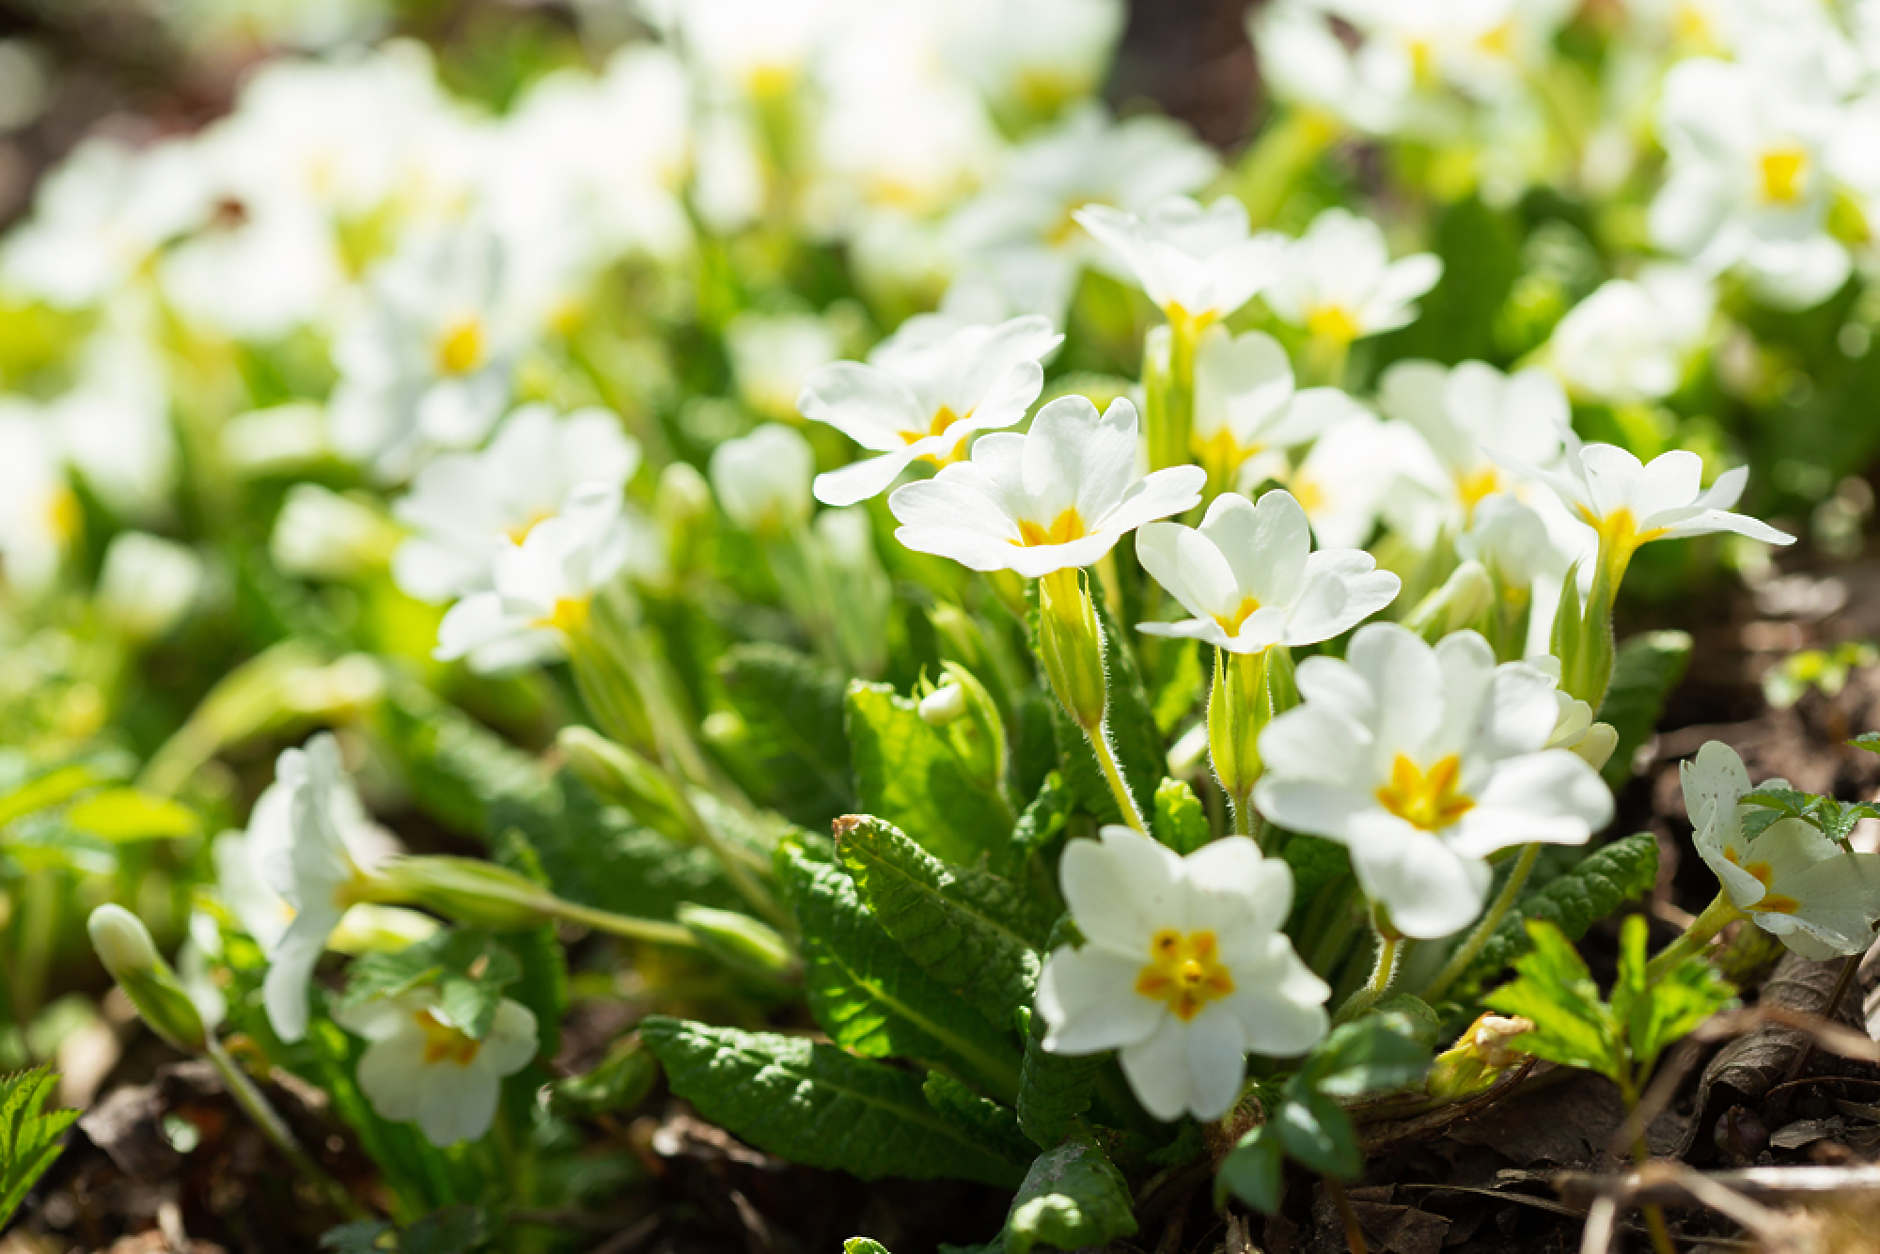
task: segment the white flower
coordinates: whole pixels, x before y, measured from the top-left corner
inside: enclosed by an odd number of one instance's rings
[[[1223,483],[1234,484],[1239,467],[1265,451],[1302,444],[1344,419],[1363,412],[1347,394],[1330,386],[1296,390],[1294,373],[1284,350],[1274,338],[1258,331],[1231,336],[1224,327],[1214,326],[1204,331],[1196,347],[1191,447],[1200,464]]]
[[[1402,583],[1394,573],[1376,571],[1373,557],[1356,549],[1311,551],[1311,531],[1304,512],[1290,494],[1276,489],[1263,495],[1256,504],[1237,494],[1225,493],[1211,503],[1199,530],[1168,522],[1147,523],[1137,534],[1137,555],[1144,568],[1195,617],[1179,623],[1142,623],[1138,629],[1151,634],[1199,639],[1234,653],[1259,653],[1274,645],[1301,646],[1333,638],[1384,607],[1395,597]]]
[[[736,315],[725,327],[725,340],[740,398],[753,410],[770,419],[789,419],[797,413],[799,396],[806,381],[840,356],[836,333],[827,320],[814,314],[763,315],[747,310]]]
[[[1391,261],[1382,230],[1373,222],[1337,208],[1319,213],[1303,236],[1286,244],[1277,273],[1262,295],[1277,317],[1325,339],[1344,343],[1407,325],[1416,315],[1415,299],[1429,291],[1442,275],[1442,260],[1426,252]]]
[[[436,447],[466,447],[479,443],[495,424],[509,398],[513,359],[520,346],[518,328],[505,306],[504,257],[496,236],[481,227],[464,227],[449,232],[423,235],[371,273],[364,307],[335,338],[332,356],[341,376],[328,407],[333,444],[340,453],[390,480],[406,477],[426,450]]]
[[[708,466],[710,482],[726,515],[741,528],[754,533],[786,532],[806,523],[812,511],[811,478],[815,468],[814,454],[806,438],[794,428],[769,422],[745,437],[725,441],[713,450]]]
[[[1326,112],[1357,130],[1373,135],[1388,135],[1398,128],[1415,85],[1414,65],[1385,40],[1367,39],[1355,49],[1346,47],[1316,4],[1278,1],[1249,9],[1246,18],[1249,37],[1257,54],[1262,77],[1277,99]]]
[[[1731,62],[1699,57],[1679,62],[1667,75],[1659,118],[1660,137],[1670,158],[1669,174],[1651,207],[1650,228],[1654,241],[1711,274],[1742,265],[1767,299],[1795,308],[1816,304],[1842,285],[1852,267],[1847,249],[1827,231],[1827,217],[1835,192],[1828,152],[1845,120],[1834,79],[1813,40],[1797,47],[1772,30],[1772,43],[1748,60]]]
[[[995,431],[977,439],[970,460],[944,467],[934,479],[903,485],[890,497],[890,509],[902,524],[896,537],[910,549],[946,556],[980,572],[1008,569],[1028,578],[1097,562],[1128,530],[1197,506],[1206,473],[1194,466],[1173,467],[1138,477],[1138,415],[1128,400],[1117,399],[1101,417],[1088,398],[1068,395],[1042,407],[1025,435]]]
[[[1304,703],[1280,715],[1260,734],[1259,750],[1267,769],[1253,795],[1261,814],[1280,826],[1346,844],[1360,883],[1368,895],[1388,908],[1393,925],[1407,937],[1448,937],[1479,915],[1492,874],[1486,856],[1501,849],[1532,842],[1580,845],[1612,818],[1612,796],[1588,763],[1564,749],[1545,749],[1559,717],[1552,679],[1524,663],[1497,665],[1489,645],[1472,631],[1450,635],[1433,647],[1399,624],[1370,624],[1355,633],[1344,661],[1317,656],[1300,662],[1296,679]]]
[[[384,856],[388,841],[370,821],[340,759],[336,741],[324,732],[310,739],[304,748],[284,750],[277,762],[275,782],[257,799],[248,829],[248,847],[263,880],[293,914],[270,944],[258,933],[270,962],[263,989],[266,1009],[275,1032],[286,1042],[303,1038],[308,1022],[308,985],[329,937],[368,884],[368,869]]]
[[[1558,383],[1543,371],[1528,369],[1509,376],[1482,362],[1468,360],[1450,369],[1432,361],[1412,360],[1395,363],[1385,370],[1379,382],[1379,403],[1385,413],[1408,423],[1422,436],[1437,460],[1438,474],[1426,485],[1435,492],[1441,507],[1440,524],[1459,530],[1470,525],[1478,506],[1493,495],[1510,493],[1515,481],[1483,450],[1493,449],[1537,466],[1556,462],[1570,427],[1570,406]]]
[[[1248,461],[1241,474],[1242,487],[1254,487],[1258,477],[1268,473],[1283,482],[1305,511],[1320,545],[1330,548],[1356,548],[1365,544],[1376,526],[1380,506],[1408,467],[1429,456],[1419,437],[1403,423],[1385,423],[1361,409],[1319,435],[1297,468],[1288,472],[1282,462],[1269,465],[1259,458]]]
[[[494,542],[490,565],[490,589],[472,593],[453,605],[439,625],[439,640],[433,656],[443,661],[467,658],[472,669],[480,673],[504,673],[553,659],[564,653],[570,635],[585,628],[594,594],[630,565],[644,541],[623,511],[620,491],[611,485],[595,484],[578,487],[561,513],[532,527],[519,543],[505,535]]]
[[[393,555],[393,575],[401,589],[423,601],[441,601],[487,587],[493,543],[501,536],[521,542],[534,526],[564,509],[578,486],[600,484],[619,492],[640,466],[639,444],[621,430],[619,417],[607,410],[592,407],[562,416],[545,404],[518,407],[503,423],[486,449],[475,453],[445,453],[426,463],[414,478],[411,491],[393,504],[393,515],[414,532]]]
[[[936,315],[912,319],[871,354],[867,363],[835,362],[816,370],[806,381],[796,404],[804,416],[836,427],[866,450],[884,454],[816,477],[816,499],[831,505],[851,505],[886,490],[909,464],[924,459],[943,465],[957,457],[966,438],[975,431],[1010,426],[1020,421],[1043,387],[1041,359],[1063,340],[1046,319],[1038,316],[1017,318],[992,326],[962,325]]]
[[[441,1009],[435,988],[424,987],[343,1010],[334,1016],[342,1026],[372,1042],[359,1060],[357,1082],[380,1118],[417,1123],[425,1138],[439,1147],[482,1137],[494,1123],[503,1079],[527,1066],[538,1050],[537,1022],[531,1010],[505,997],[498,1004],[492,1024],[481,1039],[472,1039]]]
[[[1201,325],[1231,315],[1276,278],[1285,247],[1284,238],[1271,232],[1251,235],[1245,205],[1228,195],[1219,198],[1206,208],[1186,196],[1173,196],[1157,203],[1140,216],[1100,204],[1087,205],[1072,216],[1127,266],[1153,302],[1175,323],[1194,322]]]
[[[110,305],[100,328],[87,340],[78,356],[75,386],[45,408],[66,459],[110,508],[124,514],[151,521],[164,517],[175,481],[178,458],[169,398],[170,390],[154,310],[138,299]]]
[[[1578,518],[1593,528],[1623,561],[1640,545],[1654,540],[1731,532],[1772,544],[1790,544],[1795,539],[1754,518],[1728,511],[1741,496],[1747,477],[1747,467],[1737,467],[1721,474],[1709,489],[1701,489],[1702,459],[1687,450],[1666,451],[1646,466],[1628,451],[1608,444],[1588,444],[1567,458],[1562,472],[1543,470],[1510,457],[1496,457],[1504,465],[1548,485]]]
[[[1187,1113],[1211,1121],[1230,1111],[1240,1093],[1246,1052],[1278,1057],[1301,1055],[1325,1035],[1328,1020],[1323,1005],[1331,990],[1298,958],[1283,930],[1293,895],[1292,871],[1282,860],[1265,859],[1247,837],[1225,837],[1184,858],[1125,827],[1105,826],[1098,841],[1074,840],[1064,850],[1060,874],[1064,895],[1086,944],[1053,952],[1040,978],[1036,1005],[1048,1028],[1043,1046],[1051,1052],[1074,1055],[1118,1049],[1125,1074],[1147,1112],[1170,1121]]]
[[[78,535],[83,518],[79,502],[65,478],[51,426],[40,412],[23,399],[0,395],[0,579],[13,592],[33,596],[43,592],[54,581],[65,553]]]
[[[204,564],[195,551],[181,544],[142,532],[126,531],[114,537],[106,551],[96,593],[99,612],[132,637],[148,638],[165,634],[183,618],[201,590],[205,579]]]
[[[337,493],[317,483],[300,482],[289,488],[269,539],[269,553],[276,566],[285,573],[312,579],[345,580],[382,567],[400,540],[399,531],[380,511],[375,500]]]
[[[1547,360],[1569,387],[1586,396],[1609,402],[1659,400],[1678,389],[1688,362],[1702,343],[1711,322],[1716,300],[1714,285],[1689,266],[1659,264],[1643,267],[1635,279],[1610,279],[1569,311],[1554,328],[1547,347]]]
[[[1874,942],[1875,917],[1880,917],[1880,855],[1845,850],[1804,819],[1778,818],[1752,839],[1744,835],[1742,797],[1752,789],[1740,756],[1722,742],[1712,741],[1701,747],[1694,761],[1680,763],[1680,775],[1697,851],[1720,881],[1734,906],[1790,949],[1813,961],[1863,952]]]
[[[262,815],[258,808],[249,833],[224,832],[211,843],[217,895],[234,915],[238,924],[270,958],[298,912],[268,884],[257,856],[268,842],[254,835],[258,823],[273,823],[281,814]],[[326,939],[326,948],[341,953],[395,952],[433,936],[441,926],[434,917],[415,910],[360,901],[348,907]],[[398,849],[385,832],[362,819],[343,828],[351,850],[362,862],[373,863]]]
[[[955,30],[948,42],[953,61],[993,102],[1011,105],[1023,116],[1048,116],[1064,103],[1097,94],[1126,20],[1127,6],[1119,0],[973,0],[942,6]]]

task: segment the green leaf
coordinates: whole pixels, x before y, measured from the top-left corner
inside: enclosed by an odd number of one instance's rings
[[[471,1038],[481,1040],[490,1029],[504,988],[521,978],[523,968],[513,954],[481,929],[451,929],[394,953],[375,953],[362,956],[353,964],[345,991],[334,1003],[335,1012],[352,1008],[379,997],[394,997],[421,987],[435,987],[438,997],[437,1014]]]
[[[805,979],[812,1013],[837,1044],[869,1057],[901,1057],[957,1065],[998,1093],[1015,1097],[1019,1084],[1021,1055],[1004,1033],[910,959],[863,904],[853,882],[839,869],[793,856],[786,862],[787,878],[799,928],[804,936]]]
[[[1184,856],[1195,851],[1213,839],[1213,831],[1201,802],[1185,782],[1165,777],[1155,792],[1152,825],[1153,836],[1161,843]]]
[[[1054,920],[1044,917],[1034,895],[1015,884],[979,870],[950,867],[925,852],[890,824],[870,816],[851,816],[836,823],[839,856],[871,912],[904,952],[943,985],[965,998],[993,1023],[1010,1024],[1014,1010],[1031,1002],[1041,964],[1039,953]]]
[[[1461,987],[1473,986],[1505,969],[1530,947],[1524,924],[1531,920],[1544,921],[1560,929],[1569,941],[1578,941],[1595,922],[1610,915],[1617,907],[1650,891],[1656,879],[1658,863],[1657,843],[1651,833],[1639,833],[1611,842],[1587,856],[1568,872],[1516,903],[1486,943],[1462,982]]]
[[[113,782],[126,776],[132,769],[115,755],[97,755],[96,759],[68,763],[48,769],[21,781],[0,796],[0,828],[26,815],[63,803],[84,790]]]
[[[956,1079],[939,1071],[930,1071],[923,1083],[923,1093],[931,1109],[957,1127],[972,1134],[987,1146],[1016,1157],[1028,1157],[1035,1151],[1020,1129],[1014,1112],[1010,1107],[980,1096]]]
[[[843,1254],[891,1254],[888,1250],[878,1242],[864,1237],[855,1237],[845,1241]]]
[[[117,842],[181,838],[199,831],[199,819],[193,811],[177,802],[127,787],[98,790],[76,802],[66,811],[65,821],[71,828]]]
[[[1010,1210],[1003,1236],[1006,1254],[1027,1254],[1040,1244],[1067,1251],[1105,1245],[1111,1241],[1137,1233],[1127,1181],[1093,1140],[1086,1137],[1072,1138],[1038,1156],[1027,1173]]]
[[[848,727],[861,810],[894,824],[934,856],[950,863],[968,863],[1006,845],[1010,830],[995,800],[971,781],[941,731],[921,721],[916,703],[897,694],[891,686],[856,681],[848,687]]]
[[[1016,1106],[1020,1127],[1036,1146],[1047,1149],[1061,1142],[1091,1105],[1098,1071],[1105,1061],[1102,1054],[1070,1056],[1046,1052],[1043,1047],[1044,1025],[1036,1013],[1027,1015],[1027,1032]]]
[[[1272,1124],[1264,1124],[1249,1131],[1221,1163],[1216,1182],[1217,1206],[1225,1192],[1230,1192],[1246,1204],[1267,1215],[1277,1214],[1283,1199],[1283,1167],[1285,1152],[1278,1130]]]
[[[1880,731],[1870,731],[1861,734],[1845,742],[1849,746],[1880,754]]]
[[[0,1230],[23,1202],[27,1193],[62,1152],[64,1132],[79,1116],[79,1110],[44,1109],[56,1085],[56,1077],[49,1069],[39,1068],[8,1076],[0,1075]]]
[[[1318,1174],[1344,1179],[1356,1178],[1363,1170],[1363,1156],[1350,1118],[1332,1097],[1315,1091],[1297,1078],[1286,1086],[1285,1097],[1272,1121],[1286,1154]]]
[[[556,805],[549,780],[536,760],[416,683],[394,683],[377,707],[378,730],[402,766],[407,783],[419,807],[457,831],[489,839],[517,820],[517,811],[532,812]],[[499,803],[503,813],[490,813]],[[525,823],[533,838],[535,829]]]
[[[1537,1027],[1519,1038],[1521,1049],[1543,1059],[1596,1072],[1622,1085],[1631,1083],[1620,1026],[1603,1002],[1587,968],[1562,931],[1552,923],[1536,921],[1526,927],[1533,948],[1515,963],[1518,979],[1491,991],[1482,1001],[1503,1014],[1527,1016]]]
[[[1632,761],[1637,749],[1655,733],[1667,697],[1684,675],[1692,654],[1692,638],[1682,631],[1655,631],[1632,637],[1619,647],[1614,661],[1610,684],[1597,716],[1614,727],[1618,742],[1602,774],[1615,787],[1632,777]]]
[[[1619,969],[1612,997],[1612,1016],[1624,1024],[1634,1067],[1641,1082],[1649,1074],[1663,1050],[1685,1036],[1716,1013],[1736,1006],[1735,991],[1710,962],[1693,953],[1648,985],[1646,980],[1648,927],[1642,915],[1627,917],[1621,929]]]
[[[913,1179],[960,1178],[1010,1189],[1023,1180],[1024,1162],[991,1149],[932,1110],[922,1091],[922,1077],[801,1038],[710,1026],[654,1016],[641,1022],[642,1037],[664,1066],[671,1088],[708,1118],[761,1149],[803,1165],[845,1171],[867,1181],[890,1176]]]
[[[813,658],[771,643],[746,643],[729,648],[719,663],[719,673],[728,697],[743,721],[744,735],[740,743],[757,765],[762,801],[804,826],[819,827],[836,815],[856,808],[850,777],[850,747],[844,719],[845,676]]]
[[[319,1249],[338,1254],[377,1254],[393,1248],[387,1240],[395,1235],[391,1225],[378,1221],[356,1221],[328,1229],[319,1239]]]
[[[1374,1091],[1402,1088],[1419,1081],[1431,1063],[1431,1051],[1426,1045],[1396,1030],[1377,1016],[1370,1016],[1339,1026],[1316,1048],[1299,1073],[1317,1091],[1336,1097],[1354,1097]]]
[[[557,1079],[544,1087],[542,1097],[550,1112],[562,1118],[585,1118],[630,1109],[649,1096],[659,1075],[655,1060],[637,1036],[630,1035],[614,1041],[600,1062],[587,1072]]]
[[[1350,877],[1352,873],[1349,855],[1344,846],[1322,838],[1301,833],[1288,833],[1278,854],[1293,871],[1295,889],[1293,913],[1288,931],[1294,931],[1307,912],[1327,887]]]
[[[1061,772],[1053,770],[1046,775],[1037,793],[1021,814],[1013,831],[1011,843],[1001,856],[995,856],[995,865],[1014,873],[1030,857],[1043,853],[1064,830],[1077,802]]]
[[[404,1231],[400,1243],[401,1254],[465,1254],[490,1238],[488,1220],[482,1208],[469,1205],[457,1205],[441,1209],[423,1217]]]

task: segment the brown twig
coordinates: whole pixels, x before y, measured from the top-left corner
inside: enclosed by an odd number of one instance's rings
[[[1700,1200],[1690,1188],[1690,1177],[1700,1177],[1707,1185],[1725,1189],[1752,1202],[1775,1201],[1797,1202],[1880,1190],[1880,1165],[1756,1167],[1704,1174],[1659,1159],[1640,1171],[1616,1175],[1570,1172],[1553,1176],[1554,1187],[1568,1200],[1580,1199],[1592,1203],[1600,1196],[1618,1196],[1633,1204],[1678,1205]]]
[[[1368,1247],[1359,1220],[1341,1183],[1331,1176],[1324,1176],[1324,1181],[1343,1223],[1350,1254],[1368,1254]]]

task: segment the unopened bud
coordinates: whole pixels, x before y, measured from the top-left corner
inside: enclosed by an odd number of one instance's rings
[[[1264,769],[1258,750],[1258,736],[1275,716],[1298,702],[1290,653],[1284,646],[1275,646],[1255,655],[1218,650],[1207,720],[1210,756],[1217,777],[1228,795],[1243,803]]]
[[[146,926],[136,915],[113,903],[96,908],[88,920],[88,931],[98,957],[149,1027],[166,1041],[183,1052],[198,1053],[205,1047],[206,1035],[201,1015],[169,965],[162,959]]]
[[[1425,597],[1405,624],[1433,642],[1449,634],[1478,624],[1496,604],[1496,586],[1486,567],[1477,561],[1469,560],[1459,565],[1442,586]]]
[[[537,926],[555,917],[556,900],[547,890],[520,873],[484,860],[437,855],[395,858],[384,865],[380,872],[387,897],[422,906],[461,923],[503,931]]]
[[[1107,688],[1103,657],[1104,643],[1092,599],[1082,588],[1079,569],[1071,568],[1046,574],[1039,583],[1039,646],[1044,666],[1056,694],[1073,721],[1088,732],[1101,726],[1107,706]]]
[[[961,718],[967,711],[967,699],[964,689],[960,685],[950,683],[931,692],[920,700],[918,707],[920,718],[932,727],[946,727]]]
[[[677,840],[691,840],[683,799],[665,772],[643,756],[583,726],[569,726],[559,733],[556,742],[576,777],[603,798],[624,806],[643,822]]]
[[[1534,1021],[1521,1016],[1507,1017],[1485,1012],[1458,1039],[1456,1044],[1436,1057],[1426,1079],[1426,1089],[1430,1096],[1442,1100],[1449,1100],[1486,1089],[1504,1072],[1528,1057],[1514,1045],[1518,1037],[1535,1029]]]
[[[1596,770],[1601,770],[1611,758],[1618,744],[1618,733],[1616,728],[1604,722],[1596,722],[1591,725],[1577,743],[1571,746],[1572,751],[1583,759]]]
[[[683,903],[675,909],[675,918],[692,933],[702,947],[731,966],[765,979],[786,980],[795,974],[796,961],[788,943],[779,933],[759,920],[743,914]]]

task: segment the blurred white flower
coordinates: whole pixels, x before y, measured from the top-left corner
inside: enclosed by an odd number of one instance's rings
[[[142,532],[126,531],[114,536],[105,553],[95,595],[100,614],[118,630],[138,639],[164,635],[184,617],[202,589],[206,572],[201,558],[188,546]]]
[[[436,603],[487,587],[494,542],[503,536],[520,543],[535,525],[561,512],[579,486],[601,483],[619,493],[641,464],[640,445],[622,431],[620,419],[610,411],[592,407],[562,416],[545,404],[529,404],[511,412],[485,450],[436,455],[419,470],[408,493],[394,501],[392,514],[413,532],[393,556],[393,576],[402,590],[419,599]]]
[[[1098,841],[1073,840],[1066,847],[1060,869],[1064,897],[1085,942],[1080,948],[1061,947],[1050,956],[1040,977],[1037,1006],[1047,1026],[1045,1050],[1078,1056],[1116,1049],[1132,1089],[1149,1113],[1160,1119],[1218,1119],[1233,1107],[1240,1094],[1248,1051],[1274,1058],[1304,1054],[1325,1035],[1329,1021],[1323,1006],[1331,991],[1296,955],[1283,929],[1294,895],[1291,869],[1281,860],[1263,858],[1252,840],[1236,836],[1217,840],[1185,858],[1125,827],[1105,826]]]
[[[310,401],[292,401],[235,415],[222,425],[220,434],[223,455],[236,472],[261,473],[298,468],[330,456],[324,407]]]
[[[1288,471],[1284,459],[1253,458],[1246,463],[1240,476],[1242,491],[1256,486],[1260,480],[1269,476],[1281,482],[1304,509],[1320,545],[1329,548],[1361,548],[1369,541],[1386,498],[1400,482],[1405,469],[1430,456],[1417,434],[1402,423],[1385,423],[1360,409],[1352,416],[1333,424],[1318,437],[1296,467]]]
[[[381,997],[335,1013],[339,1025],[372,1042],[359,1060],[357,1084],[382,1119],[416,1123],[427,1140],[440,1147],[482,1137],[493,1124],[501,1093],[501,1080],[525,1067],[538,1051],[537,1024],[533,1013],[515,1000],[500,999],[490,1029],[479,1039],[467,1035],[440,1004],[436,988],[422,987],[391,997]]]
[[[1565,750],[1546,748],[1558,718],[1552,679],[1523,663],[1496,665],[1492,650],[1475,632],[1456,632],[1432,647],[1402,625],[1380,623],[1359,629],[1345,658],[1308,657],[1296,669],[1302,704],[1275,717],[1258,739],[1266,771],[1255,788],[1255,803],[1264,817],[1281,826],[1346,844],[1365,893],[1388,908],[1392,925],[1406,937],[1447,937],[1480,914],[1491,878],[1488,854],[1530,842],[1583,844],[1612,818],[1612,796],[1587,762]]]
[[[1144,476],[1138,475],[1138,417],[1131,402],[1118,398],[1101,417],[1090,400],[1073,394],[1048,403],[1036,414],[1026,435],[995,431],[977,439],[969,460],[944,467],[934,479],[902,485],[890,498],[890,509],[902,524],[896,536],[907,548],[948,557],[976,571],[1011,570],[1027,578],[1091,564],[1109,552],[1123,534],[1147,522],[1198,506],[1205,473],[1195,466],[1170,467]]]
[[[55,578],[64,555],[77,538],[83,519],[79,501],[65,478],[52,429],[43,413],[23,399],[0,395],[0,583],[14,593],[34,597],[47,589]]]
[[[315,483],[301,482],[289,487],[270,536],[269,553],[276,566],[286,573],[310,579],[344,581],[383,567],[400,541],[399,532],[372,499],[342,494]]]
[[[741,528],[759,534],[786,532],[806,524],[812,511],[811,480],[815,467],[813,451],[800,431],[777,423],[768,423],[744,437],[725,441],[713,450],[708,467],[710,482],[726,515]]]
[[[177,441],[171,423],[170,382],[156,337],[159,333],[153,313],[138,300],[109,305],[103,322],[77,353],[75,386],[47,406],[47,417],[56,432],[65,458],[103,502],[117,514],[152,521],[168,514],[177,470]]]
[[[1062,105],[1097,95],[1128,14],[1124,0],[965,0],[941,7],[948,25],[944,36],[949,61],[994,104],[1025,118],[1051,117]]]
[[[1416,317],[1415,299],[1430,291],[1442,275],[1442,263],[1434,254],[1420,253],[1392,261],[1381,229],[1369,220],[1335,207],[1318,214],[1304,235],[1287,243],[1272,281],[1263,290],[1263,299],[1278,317],[1326,340],[1344,343],[1404,326]]]
[[[1015,318],[993,326],[962,325],[942,315],[915,317],[870,354],[867,363],[837,362],[818,369],[806,380],[797,406],[804,416],[836,427],[865,450],[883,454],[816,477],[816,498],[830,505],[849,505],[881,493],[913,462],[926,459],[942,466],[956,459],[971,432],[1017,424],[1043,387],[1042,359],[1063,340],[1043,316]]]
[[[1289,358],[1276,340],[1260,331],[1233,336],[1217,325],[1203,332],[1195,353],[1191,449],[1197,460],[1219,484],[1238,485],[1240,467],[1264,453],[1305,443],[1340,422],[1363,412],[1345,392],[1329,387],[1297,389]]]
[[[770,419],[790,420],[798,413],[798,398],[807,379],[841,355],[835,331],[823,317],[807,313],[766,315],[747,310],[734,316],[725,328],[725,341],[740,399],[757,414]]]
[[[478,673],[503,673],[553,659],[565,653],[571,635],[585,629],[593,596],[632,563],[649,542],[625,514],[619,489],[605,484],[588,484],[577,487],[560,513],[533,526],[519,542],[505,536],[496,540],[490,566],[490,589],[471,593],[455,604],[440,623],[435,658],[446,661],[465,658]]]
[[[1177,623],[1140,623],[1138,629],[1150,634],[1198,639],[1230,652],[1254,654],[1276,645],[1299,646],[1321,642],[1344,632],[1390,603],[1402,585],[1397,575],[1378,571],[1371,555],[1356,549],[1311,551],[1311,531],[1304,512],[1290,494],[1275,489],[1254,502],[1230,492],[1212,501],[1198,530],[1170,522],[1149,522],[1137,532],[1136,551],[1141,565],[1195,617]]]
[[[1547,360],[1571,390],[1594,399],[1616,403],[1662,399],[1678,389],[1689,361],[1704,341],[1717,301],[1713,284],[1690,267],[1671,265],[1644,266],[1635,280],[1615,279],[1603,284],[1566,314],[1553,330],[1547,349]]]
[[[1270,232],[1252,235],[1245,206],[1231,196],[1222,196],[1205,208],[1187,196],[1173,196],[1154,204],[1141,216],[1105,205],[1090,205],[1076,211],[1072,217],[1131,270],[1147,294],[1173,323],[1192,323],[1198,328],[1235,312],[1278,277],[1287,245],[1284,237]]]

